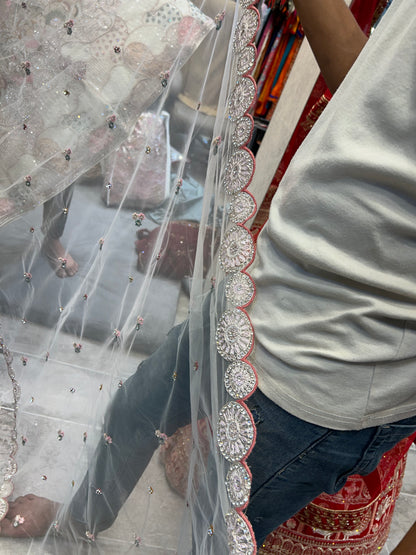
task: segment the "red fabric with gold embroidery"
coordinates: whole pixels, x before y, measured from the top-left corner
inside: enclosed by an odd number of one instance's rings
[[[318,554],[333,555],[373,555],[379,553],[387,538],[396,501],[399,495],[405,468],[407,453],[416,434],[402,441],[384,455],[376,470],[366,477],[350,476],[343,488],[334,495],[323,494],[270,534],[259,551],[259,555],[314,555]]]

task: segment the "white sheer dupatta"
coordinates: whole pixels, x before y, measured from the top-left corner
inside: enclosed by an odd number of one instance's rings
[[[2,47],[0,126],[0,201],[2,260],[0,264],[0,315],[3,357],[1,375],[3,515],[9,500],[30,493],[62,504],[45,537],[16,540],[0,538],[0,546],[18,553],[202,553],[256,553],[254,535],[243,511],[249,501],[250,473],[245,461],[255,442],[255,424],[244,402],[256,388],[256,373],[247,360],[253,346],[253,331],[246,310],[256,292],[248,270],[254,256],[254,243],[245,224],[257,209],[249,190],[255,163],[249,145],[254,124],[250,112],[257,90],[250,73],[256,57],[254,42],[261,17],[251,1],[206,0],[197,6],[186,0],[101,0],[97,2],[34,2],[5,2],[2,6],[2,28],[8,35]],[[64,244],[63,256],[49,245]],[[171,327],[188,318],[186,323],[168,333]]]

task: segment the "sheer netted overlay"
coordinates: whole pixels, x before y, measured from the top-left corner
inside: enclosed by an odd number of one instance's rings
[[[256,85],[250,74],[256,59],[255,39],[261,18],[252,1],[212,0],[124,0],[34,1],[1,0],[0,141],[0,176],[1,260],[0,264],[1,406],[1,517],[7,514],[9,501],[30,493],[55,502],[53,518],[44,537],[0,541],[15,553],[104,553],[187,554],[256,553],[255,539],[243,509],[248,505],[251,475],[245,461],[255,442],[255,423],[244,401],[256,389],[256,372],[247,360],[253,346],[253,331],[246,310],[256,292],[248,271],[254,255],[254,243],[245,224],[257,209],[249,188],[256,162],[248,147],[254,124],[249,112],[256,97]],[[187,456],[177,461],[172,455],[171,442],[180,442],[182,428],[192,426],[192,439],[182,445]],[[24,514],[15,515],[14,525],[23,531],[28,523]]]

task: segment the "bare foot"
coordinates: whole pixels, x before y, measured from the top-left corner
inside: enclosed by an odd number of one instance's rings
[[[9,537],[22,538],[39,537],[45,535],[53,522],[60,505],[48,499],[29,494],[22,497],[18,497],[15,501],[9,503],[9,509],[4,519],[0,523],[0,537]]]
[[[79,267],[77,263],[65,249],[59,239],[53,239],[45,237],[42,247],[42,252],[47,258],[49,263],[54,270],[57,276],[61,278],[74,276],[77,272]]]

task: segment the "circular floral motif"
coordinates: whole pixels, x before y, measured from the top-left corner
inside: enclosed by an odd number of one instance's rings
[[[249,8],[245,10],[239,21],[237,25],[235,34],[234,39],[234,48],[236,53],[239,52],[253,40],[256,34],[258,28],[259,22],[259,15],[257,9]]]
[[[13,490],[13,485],[12,481],[4,481],[0,489],[0,497],[5,498],[9,497],[12,494]]]
[[[255,551],[255,545],[247,523],[243,517],[239,515],[235,510],[225,515],[225,518],[227,526],[228,539],[229,555],[254,555]]]
[[[242,117],[248,111],[256,97],[256,85],[254,81],[249,75],[238,80],[229,99],[229,117],[231,121],[235,121]]]
[[[254,426],[248,412],[239,402],[231,401],[222,408],[219,414],[217,433],[217,440],[220,451],[227,460],[234,463],[239,461],[246,456],[252,445],[254,438]]]
[[[230,303],[235,306],[245,306],[251,301],[254,295],[254,284],[247,274],[237,272],[232,274],[228,280],[225,289],[225,294]]]
[[[254,65],[256,58],[256,47],[253,45],[247,45],[237,57],[237,72],[241,75],[246,73],[250,71]]]
[[[8,464],[3,477],[6,482],[12,480],[17,471],[17,463],[13,459],[9,459]]]
[[[229,210],[229,214],[230,220],[234,223],[243,223],[250,218],[253,214],[255,210],[255,202],[251,195],[245,192],[241,192],[240,194],[236,195],[230,205]]]
[[[249,116],[244,116],[238,120],[235,126],[232,136],[232,142],[234,147],[239,148],[247,144],[251,137],[253,131],[254,125],[253,119]]]
[[[218,324],[216,334],[216,339],[217,349],[220,355],[225,359],[232,362],[242,358],[250,352],[253,340],[253,330],[248,316],[242,311],[238,309],[233,309],[224,313],[221,317]]]
[[[236,361],[229,365],[226,371],[224,379],[226,391],[235,399],[241,399],[246,397],[252,393],[256,386],[257,382],[256,376],[254,370],[248,363],[241,361]]]
[[[251,478],[245,466],[241,463],[237,463],[232,465],[227,474],[226,479],[226,485],[228,494],[231,504],[235,507],[242,507],[248,502],[250,494],[251,484]]]
[[[224,171],[223,186],[227,194],[232,195],[239,193],[250,183],[254,172],[254,159],[252,154],[246,149],[240,149],[231,156]]]
[[[5,498],[0,498],[0,521],[4,519],[9,509],[9,507],[8,503]]]
[[[239,271],[246,267],[252,260],[254,253],[254,244],[250,232],[241,226],[233,225],[225,235],[220,248],[220,252],[219,256],[220,264],[225,273]]]

